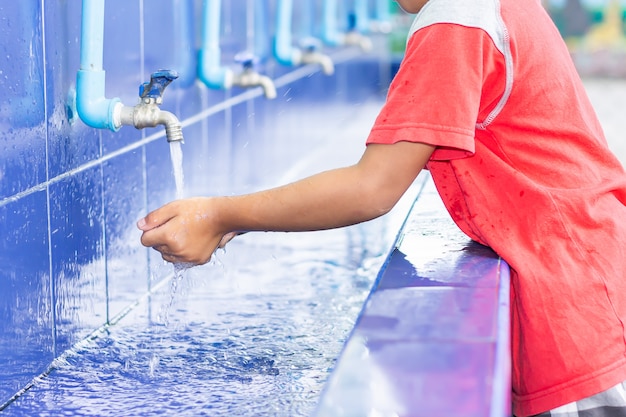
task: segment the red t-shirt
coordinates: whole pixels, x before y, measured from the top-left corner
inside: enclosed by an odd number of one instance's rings
[[[626,174],[615,156],[609,150],[598,121],[560,35],[538,0],[430,0],[416,17],[403,62],[389,89],[387,101],[376,121],[367,143],[422,142],[438,146],[427,166],[451,217],[469,237],[494,249],[513,269],[511,288],[512,374],[514,413],[520,417],[536,414],[605,390],[626,379]]]

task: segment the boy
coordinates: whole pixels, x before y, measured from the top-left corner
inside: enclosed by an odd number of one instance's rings
[[[469,237],[494,249],[512,268],[511,300],[513,409],[518,417],[540,414],[568,416],[599,415],[626,416],[626,397],[622,383],[626,376],[626,173],[609,148],[561,37],[538,0],[396,0],[405,11],[418,14],[409,35],[405,57],[367,141],[367,147],[358,164],[325,172],[282,187],[237,197],[200,198],[177,201],[160,208],[139,221],[143,244],[161,252],[163,259],[173,262],[206,263],[217,246],[222,246],[239,231],[300,231],[333,228],[370,220],[389,211],[423,168],[427,167],[452,218]]]

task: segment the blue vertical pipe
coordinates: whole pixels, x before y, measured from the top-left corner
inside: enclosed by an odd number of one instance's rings
[[[202,45],[199,53],[198,72],[198,76],[209,88],[218,89],[227,89],[232,86],[233,78],[233,72],[226,68],[221,66],[221,50],[219,45],[221,24],[221,0],[204,0],[203,4],[202,19]]]
[[[114,121],[114,111],[116,106],[122,104],[119,98],[105,99],[105,72],[103,68],[104,20],[105,0],[82,0],[82,6],[80,60],[80,68],[77,75],[76,104],[78,115],[84,123],[91,127],[98,128],[107,128],[116,132],[119,128]]]
[[[182,87],[189,87],[195,83],[196,76],[195,51],[195,41],[193,21],[193,5],[192,0],[173,0],[175,35],[176,46],[175,49],[175,64],[174,69],[179,73],[179,78],[177,82],[177,86]]]
[[[313,37],[314,33],[314,18],[315,14],[313,10],[313,5],[311,0],[300,0],[301,5],[300,6],[301,11],[300,20],[298,27],[299,31],[299,37],[304,38]]]
[[[376,20],[380,22],[389,22],[390,18],[390,14],[389,7],[390,9],[389,0],[376,0]]]
[[[292,66],[300,64],[301,58],[301,51],[292,46],[292,41],[291,24],[293,9],[293,4],[292,0],[278,0],[277,5],[276,31],[274,43],[274,56],[279,63]]]
[[[354,11],[356,19],[356,25],[355,29],[360,33],[364,34],[369,32],[369,13],[368,0],[354,0]]]
[[[266,0],[255,0],[254,13],[255,36],[254,37],[254,54],[258,57],[261,62],[265,62],[268,58],[269,52],[268,43],[269,35],[267,13],[268,5]]]
[[[374,19],[376,31],[383,33],[387,33],[391,32],[392,25],[391,20],[390,4],[389,0],[376,0],[375,5],[375,17]]]
[[[322,38],[326,44],[333,46],[337,46],[341,44],[341,37],[338,29],[337,16],[337,6],[338,8],[337,0],[324,0],[323,9],[323,19]]]

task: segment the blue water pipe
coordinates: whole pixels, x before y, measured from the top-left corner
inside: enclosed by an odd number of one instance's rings
[[[198,73],[199,79],[208,87],[214,89],[228,89],[232,87],[234,78],[233,70],[221,65],[221,51],[219,43],[220,39],[221,19],[221,0],[204,0],[202,8],[202,29],[201,48],[199,52]]]
[[[322,38],[327,45],[334,46],[338,46],[342,45],[343,38],[342,33],[338,30],[337,13],[338,4],[336,0],[324,0],[323,6],[322,33]]]
[[[278,0],[276,7],[276,32],[274,42],[274,57],[280,64],[288,66],[299,66],[302,62],[302,51],[292,45],[292,24],[293,4],[293,0]]]
[[[173,0],[174,20],[174,29],[175,43],[176,47],[174,48],[175,62],[173,66],[180,76],[176,83],[178,87],[186,88],[194,85],[196,78],[195,45],[194,20],[193,0]]]
[[[384,33],[390,33],[392,28],[390,12],[390,5],[389,0],[376,0],[375,5],[375,17],[374,21],[370,25],[373,31]]]
[[[297,5],[298,3],[299,14],[296,21],[292,17],[292,24],[297,21],[297,30],[292,31],[298,38],[303,39],[314,36],[315,28],[315,13],[314,9],[315,5],[313,0],[298,0]]]
[[[269,8],[266,0],[255,0],[254,7],[254,23],[255,27],[254,46],[254,53],[263,64],[271,55],[269,43],[270,35],[268,25],[268,19],[267,12]]]
[[[376,0],[375,9],[376,20],[379,22],[390,22],[390,10],[389,12],[390,7],[389,0]]]
[[[354,29],[360,33],[364,34],[369,32],[370,21],[368,0],[354,0],[354,14],[356,22],[355,23]]]
[[[80,68],[77,75],[76,98],[76,109],[82,121],[90,127],[117,131],[122,126],[114,122],[116,110],[122,104],[120,98],[105,99],[105,73],[103,66],[104,22],[105,0],[82,0],[82,7],[80,61]]]

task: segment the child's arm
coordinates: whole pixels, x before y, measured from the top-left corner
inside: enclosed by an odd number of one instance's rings
[[[376,218],[388,212],[397,202],[423,168],[434,150],[432,146],[419,143],[399,142],[392,145],[369,144],[358,164],[347,167],[326,171],[284,186],[241,196],[196,198],[174,201],[150,213],[138,222],[138,226],[143,232],[141,240],[143,245],[157,249],[166,261],[199,264],[207,263],[220,242],[225,243],[232,232],[243,231],[304,231],[328,229],[351,225]]]

